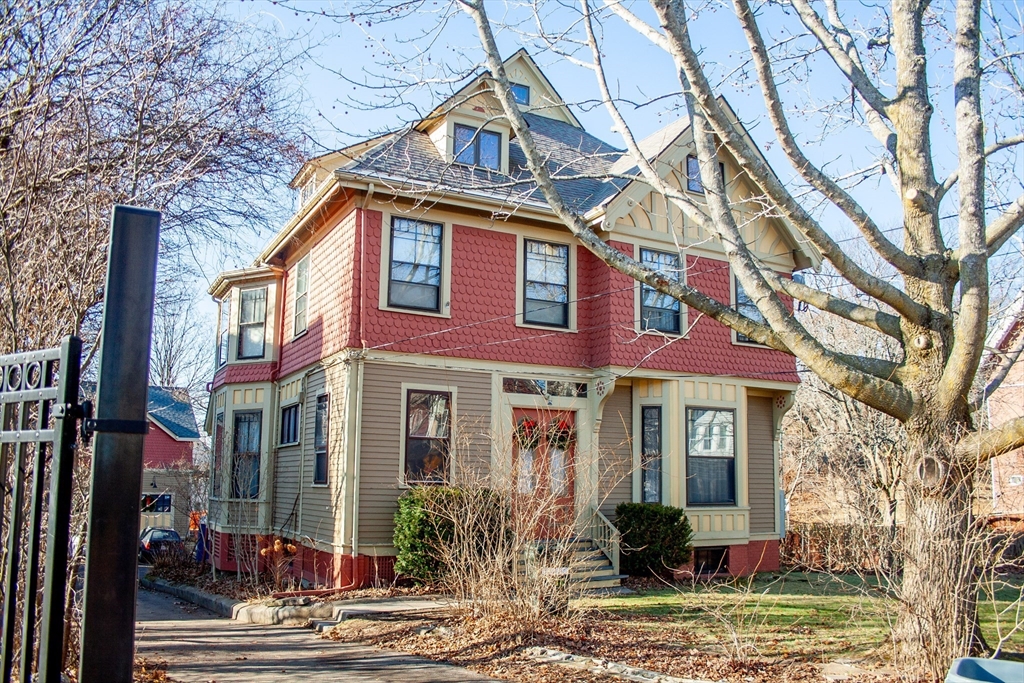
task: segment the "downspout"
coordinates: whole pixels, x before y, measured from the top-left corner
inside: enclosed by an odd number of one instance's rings
[[[280,273],[281,277],[276,300],[275,330],[276,334],[275,358],[271,375],[271,395],[269,400],[271,413],[275,417],[272,421],[272,431],[268,437],[271,443],[277,443],[273,436],[280,433],[279,390],[278,383],[283,342],[284,318],[284,302],[287,285],[288,273],[286,269],[271,266],[274,271]],[[266,527],[270,533],[274,531],[275,521],[274,517],[275,503],[274,495],[276,479],[276,464],[279,448],[275,446],[267,449],[271,460],[267,464],[268,475],[275,472],[275,476],[266,478],[268,483],[266,501],[268,522]]]

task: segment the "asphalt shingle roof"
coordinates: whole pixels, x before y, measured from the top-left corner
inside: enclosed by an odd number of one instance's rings
[[[150,386],[148,392],[148,414],[151,419],[157,422],[178,439],[198,439],[200,436],[191,402],[186,392],[180,389]]]
[[[432,188],[484,194],[513,204],[527,202],[546,205],[545,199],[534,183],[526,167],[525,156],[518,141],[514,139],[509,144],[508,176],[499,172],[447,163],[427,134],[410,128],[395,135],[360,156],[354,164],[347,167],[346,172],[384,179],[398,189]],[[538,149],[548,160],[548,166],[565,201],[579,212],[586,212],[618,192],[627,181],[604,178],[624,153],[581,129],[570,124],[534,114],[524,114]]]
[[[157,422],[177,439],[184,440],[200,439],[200,435],[189,395],[186,390],[172,387],[160,387],[151,385],[148,389],[148,417]],[[95,381],[82,381],[79,389],[83,397],[95,401],[97,385]]]

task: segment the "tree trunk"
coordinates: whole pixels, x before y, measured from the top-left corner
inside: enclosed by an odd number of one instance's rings
[[[977,582],[979,535],[975,533],[972,514],[973,472],[957,463],[952,456],[954,441],[966,425],[934,420],[927,424],[910,427],[904,492],[906,517],[902,544],[903,574],[899,597],[899,612],[893,632],[896,660],[910,671],[919,671],[940,678],[946,674],[952,659],[977,652],[981,644],[977,624]]]

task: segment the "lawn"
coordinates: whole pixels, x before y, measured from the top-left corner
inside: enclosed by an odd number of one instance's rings
[[[633,595],[592,598],[585,605],[609,612],[628,621],[649,622],[653,617],[663,629],[667,623],[675,624],[697,638],[697,647],[720,650],[733,656],[783,657],[822,663],[837,660],[878,662],[886,657],[886,640],[896,605],[858,577],[795,572],[781,575],[761,575],[757,578],[726,583],[685,585],[644,590]],[[1023,578],[1016,575],[997,590],[994,601],[985,595],[979,607],[983,632],[990,645],[995,646],[1023,613],[1017,611]],[[1024,653],[1024,631],[1017,631],[1002,645],[1005,652]]]

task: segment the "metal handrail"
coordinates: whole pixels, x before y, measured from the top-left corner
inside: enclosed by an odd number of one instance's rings
[[[610,560],[615,573],[618,574],[620,569],[620,555],[621,535],[618,529],[594,506],[588,506],[588,534],[592,540]]]

